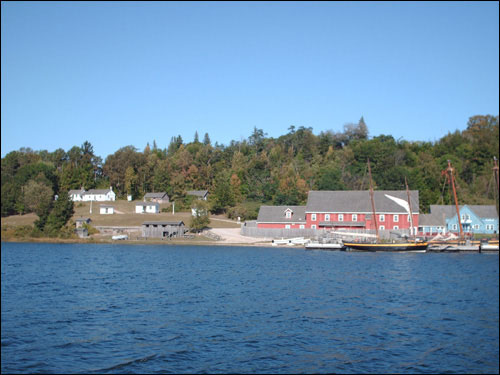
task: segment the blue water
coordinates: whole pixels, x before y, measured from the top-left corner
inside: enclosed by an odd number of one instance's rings
[[[331,252],[284,248],[222,247],[1,243],[1,373],[360,373],[499,373],[499,255],[477,254],[411,254]]]

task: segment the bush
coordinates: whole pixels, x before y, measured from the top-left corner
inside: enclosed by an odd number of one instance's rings
[[[87,229],[89,237],[91,235],[100,233],[101,232],[94,227],[86,223],[84,223],[83,226],[86,230]]]
[[[33,233],[35,230],[36,229],[32,226],[28,225],[23,225],[16,228],[15,227],[14,233],[15,237],[19,238],[23,238],[34,237]]]
[[[239,216],[242,221],[249,220],[253,220],[257,219],[258,213],[261,203],[255,202],[245,202],[233,207],[228,209],[227,214],[230,219],[237,219]]]

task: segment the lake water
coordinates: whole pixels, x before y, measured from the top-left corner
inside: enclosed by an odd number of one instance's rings
[[[492,254],[414,254],[332,252],[285,248],[136,245],[1,243],[1,373],[349,373],[499,373],[499,257]]]

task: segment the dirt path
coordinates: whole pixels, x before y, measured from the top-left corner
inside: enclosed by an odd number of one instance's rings
[[[228,243],[244,243],[248,244],[253,243],[270,243],[272,239],[262,238],[258,238],[243,236],[240,233],[240,228],[213,228],[208,231],[213,233],[222,238],[221,242]]]

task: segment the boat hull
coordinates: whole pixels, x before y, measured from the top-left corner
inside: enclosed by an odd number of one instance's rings
[[[356,243],[352,243],[344,242],[344,246],[351,251],[377,252],[426,252],[429,243],[407,243],[385,244],[376,244]]]
[[[305,245],[305,248],[309,250],[312,249],[332,250],[341,250],[344,248],[343,244],[337,244],[329,243],[325,244],[315,243],[310,243]]]

